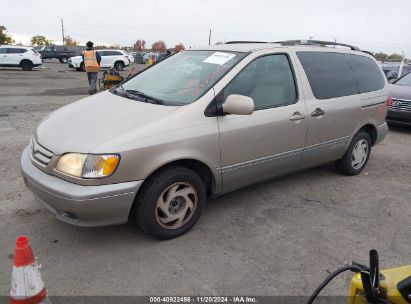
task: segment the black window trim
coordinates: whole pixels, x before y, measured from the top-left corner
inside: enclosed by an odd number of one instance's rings
[[[15,48],[17,47],[12,48],[8,47],[10,48],[6,48],[6,54],[22,54],[27,52],[28,50],[25,48]],[[10,50],[18,50],[18,52],[10,52]]]
[[[344,52],[322,51],[321,52],[317,50],[313,51],[308,50],[304,50],[304,51],[297,51],[296,54],[299,61],[303,69],[308,81],[309,82],[311,91],[315,99],[319,101],[325,101],[333,99],[346,97],[374,92],[384,89],[384,86],[381,88],[377,90],[369,91],[361,93],[359,89],[359,81],[357,80],[357,76],[349,59],[347,55],[361,56],[373,60],[367,56],[365,56],[361,54],[356,54]],[[343,54],[345,59],[347,62],[353,75],[355,86],[357,92],[353,94],[336,97],[326,98],[318,98],[316,97],[314,92],[309,79],[308,75],[305,70],[304,66],[298,55],[299,52],[302,53],[326,53],[339,54]]]
[[[345,53],[345,57],[351,69],[354,76],[355,83],[357,88],[357,95],[364,94],[372,92],[375,92],[384,89],[385,85],[384,78],[383,81],[384,83],[382,87],[376,90],[372,90],[363,92],[360,92],[360,83],[354,70],[354,68],[348,56],[349,55],[364,57],[370,59],[372,62],[372,59],[366,56],[363,56],[359,54],[355,54]],[[385,77],[386,76],[380,75],[381,77]],[[350,96],[352,96],[351,94]],[[374,63],[375,65],[375,62]]]
[[[216,96],[205,109],[205,114],[207,117],[224,116],[227,114],[221,113],[222,105],[225,101],[221,96],[224,91],[239,74],[246,68],[255,61],[261,58],[269,56],[278,55],[285,55],[289,64],[292,74],[296,96],[294,101],[286,104],[276,105],[255,109],[254,108],[254,112],[258,111],[287,106],[298,103],[300,99],[299,90],[298,83],[297,85],[296,75],[293,63],[290,54],[286,52],[276,52],[270,53],[260,55],[253,59],[242,68],[226,85]],[[214,105],[216,110],[213,111]],[[240,64],[241,61],[236,64]],[[243,60],[247,57],[246,56]]]

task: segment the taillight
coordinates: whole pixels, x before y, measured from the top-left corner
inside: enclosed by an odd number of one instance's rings
[[[392,100],[392,96],[388,96],[387,100],[386,101],[386,106],[389,107],[391,106]]]

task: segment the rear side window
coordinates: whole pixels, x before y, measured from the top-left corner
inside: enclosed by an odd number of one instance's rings
[[[364,93],[379,90],[384,87],[385,82],[379,68],[373,60],[367,57],[358,55],[346,54],[347,58],[350,63],[353,70],[358,87],[359,93]]]
[[[7,48],[0,48],[0,54],[4,54],[7,53]]]
[[[297,55],[304,69],[307,76],[314,95],[318,99],[325,99],[334,98],[358,94],[357,88],[352,70],[344,54],[340,53],[314,52],[297,52]]]
[[[23,53],[27,52],[27,49],[17,48],[9,48],[8,51],[8,53],[14,54]]]

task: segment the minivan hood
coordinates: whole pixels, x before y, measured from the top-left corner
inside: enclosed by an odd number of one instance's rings
[[[147,123],[164,118],[169,113],[178,109],[179,107],[166,106],[148,103],[132,100],[118,96],[107,91],[102,93],[88,97],[63,107],[55,111],[40,124],[35,133],[35,137],[39,144],[50,150],[57,155],[69,152],[89,153],[95,147],[122,133],[138,128]],[[106,151],[109,152],[119,152],[117,151]]]
[[[411,100],[411,86],[400,85],[390,84],[389,88],[390,90],[390,96],[392,96],[394,98],[402,99],[406,99]]]

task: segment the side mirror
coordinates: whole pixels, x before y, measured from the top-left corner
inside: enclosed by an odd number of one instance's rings
[[[222,106],[223,110],[223,112],[228,114],[245,115],[249,115],[253,113],[254,109],[254,102],[252,98],[246,96],[234,94],[227,96],[226,100]]]

